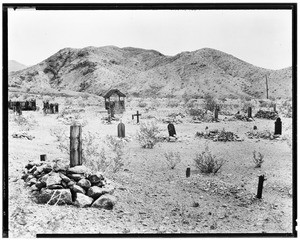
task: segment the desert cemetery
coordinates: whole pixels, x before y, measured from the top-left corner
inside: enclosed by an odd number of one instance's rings
[[[293,215],[292,68],[273,70],[257,67],[221,51],[206,48],[193,52],[186,52],[170,57],[153,50],[107,46],[78,49],[65,48],[38,64],[9,74],[8,102],[9,230],[10,237],[35,237],[39,234],[54,233],[80,234],[85,233],[110,234],[255,233],[293,233]]]

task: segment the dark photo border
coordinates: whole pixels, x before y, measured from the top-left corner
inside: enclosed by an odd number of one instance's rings
[[[2,237],[8,238],[9,236],[8,187],[8,167],[8,113],[7,109],[8,101],[8,8],[34,8],[38,11],[42,11],[53,10],[57,11],[80,10],[87,10],[91,11],[96,10],[183,10],[277,10],[292,10],[292,77],[293,87],[292,91],[293,107],[293,128],[293,165],[293,217],[292,221],[293,229],[293,233],[267,233],[253,234],[249,233],[227,234],[222,233],[214,234],[136,234],[37,234],[37,237],[43,238],[47,237],[56,238],[91,238],[116,237],[120,238],[155,237],[178,237],[182,238],[189,237],[297,237],[296,227],[297,211],[297,3],[206,3],[191,3],[187,4],[181,3],[168,3],[164,4],[150,3],[123,3],[87,4],[42,4],[38,3],[14,4],[6,3],[2,5],[2,50],[3,54],[2,59],[3,63],[2,82],[2,97],[3,103],[2,108],[3,124],[2,129],[3,133],[2,140],[3,153],[2,158],[3,168],[2,205],[3,209],[2,218]]]

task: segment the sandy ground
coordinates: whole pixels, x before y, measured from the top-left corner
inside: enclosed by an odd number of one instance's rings
[[[12,133],[20,131],[15,122],[9,122],[9,233],[10,237],[35,237],[37,233],[263,233],[292,233],[292,150],[285,140],[266,140],[248,139],[245,134],[256,125],[259,130],[274,130],[274,120],[257,120],[253,122],[246,122],[242,121],[194,124],[187,121],[175,125],[180,141],[174,142],[162,142],[155,145],[153,149],[142,149],[135,137],[136,133],[140,126],[130,119],[132,114],[137,110],[128,108],[123,117],[126,128],[126,135],[132,139],[126,146],[126,161],[123,169],[111,177],[116,184],[114,195],[119,199],[113,210],[101,210],[93,208],[78,208],[74,206],[54,206],[35,204],[30,197],[29,191],[21,180],[22,170],[29,160],[39,159],[40,154],[47,154],[48,162],[60,156],[68,161],[68,157],[59,151],[57,139],[50,135],[50,129],[59,126],[69,132],[69,126],[57,120],[57,115],[44,115],[40,112],[22,112],[25,117],[32,116],[39,124],[27,133],[36,137],[32,140],[12,138]],[[214,155],[225,159],[226,163],[216,175],[208,175],[200,174],[195,167],[193,159],[196,153],[204,150],[206,143]],[[117,121],[110,125],[106,125],[101,122],[102,115],[91,107],[85,109],[84,118],[89,122],[83,129],[83,134],[89,131],[100,135],[99,143],[107,135],[117,135]],[[197,131],[204,131],[206,126],[213,129],[232,131],[245,140],[241,142],[215,142],[194,137]],[[176,151],[180,153],[181,161],[174,169],[169,169],[164,156],[165,151]],[[265,174],[267,179],[264,183],[263,199],[250,201],[251,197],[256,195],[259,175]],[[265,161],[260,168],[254,168],[251,153],[255,150],[263,153]],[[291,128],[292,120],[283,118],[283,135],[291,135]],[[192,174],[190,178],[185,177],[186,166],[191,166]],[[157,123],[167,136],[167,124],[157,122]],[[154,110],[148,114],[158,115]],[[139,111],[144,114],[143,109]]]

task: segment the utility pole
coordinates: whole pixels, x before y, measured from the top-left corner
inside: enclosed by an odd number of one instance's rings
[[[268,78],[266,74],[266,88],[267,100],[268,98],[268,89],[269,91],[268,86]]]

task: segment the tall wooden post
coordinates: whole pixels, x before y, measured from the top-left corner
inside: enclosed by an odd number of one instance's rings
[[[74,126],[70,126],[70,167],[73,167],[78,165],[82,165],[82,127],[79,125],[72,125]]]
[[[269,91],[268,86],[268,78],[266,74],[266,88],[267,100],[268,98],[268,89]]]

